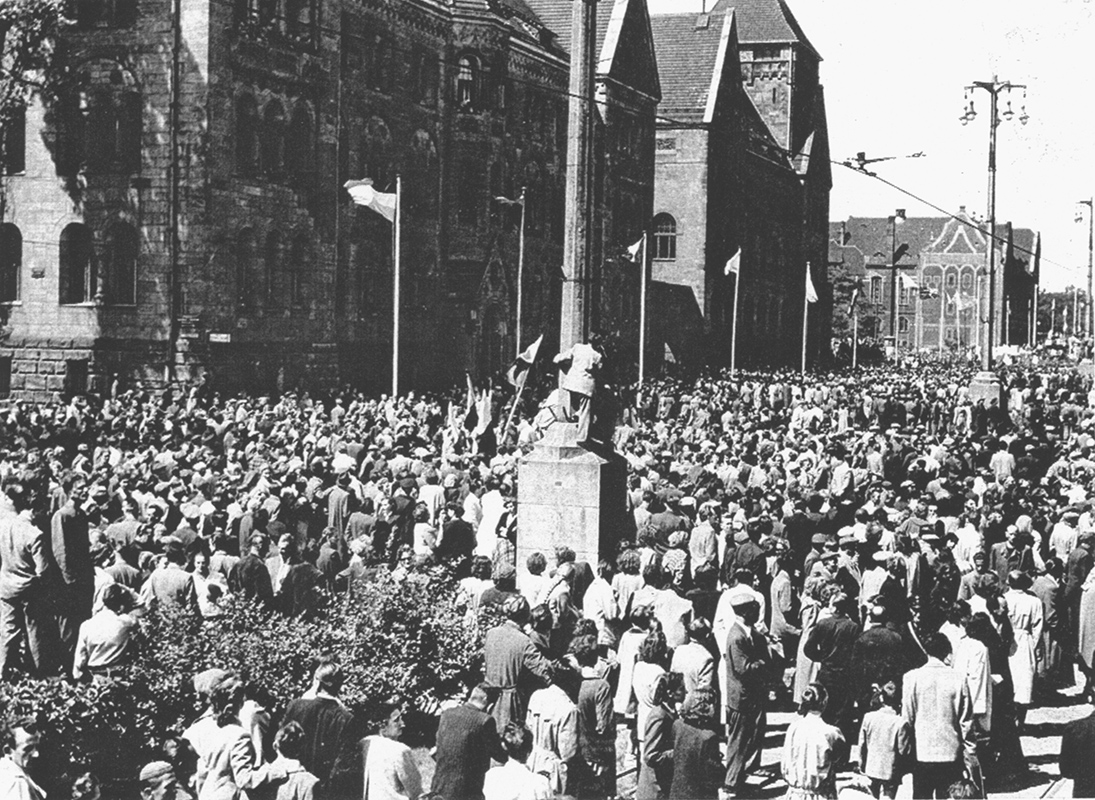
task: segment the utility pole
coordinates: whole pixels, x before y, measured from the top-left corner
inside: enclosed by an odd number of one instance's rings
[[[591,303],[592,221],[592,163],[593,131],[592,105],[595,79],[597,0],[574,0],[573,8],[569,94],[569,114],[566,165],[565,225],[562,299],[559,350],[563,353],[576,344],[587,341],[592,328],[593,314]]]
[[[898,222],[906,219],[905,209],[897,209],[894,215],[888,218],[891,229],[891,256],[889,266],[891,271],[890,280],[890,338],[893,345],[895,361],[898,356],[897,329],[897,297],[898,283],[897,274],[899,257],[897,252],[896,229]]]
[[[1095,334],[1095,294],[1093,294],[1093,239],[1095,239],[1095,197],[1079,201],[1080,205],[1087,206],[1088,221],[1089,225],[1088,236],[1088,286],[1087,290],[1088,304],[1088,313],[1086,317],[1088,328],[1089,339]],[[1095,362],[1095,343],[1093,343],[1093,362]],[[1082,221],[1082,217],[1077,217],[1077,221]]]

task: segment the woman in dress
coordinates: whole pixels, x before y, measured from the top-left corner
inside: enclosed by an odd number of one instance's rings
[[[812,629],[818,622],[825,607],[821,600],[821,592],[826,584],[825,579],[815,578],[808,578],[804,587],[800,616],[801,622],[801,630],[796,661],[793,699],[796,704],[801,703],[804,692],[813,680],[818,666],[814,661],[805,655],[803,649]]]
[[[813,682],[805,689],[799,708],[799,717],[792,722],[786,732],[781,761],[781,770],[788,787],[786,797],[795,800],[836,800],[835,767],[844,757],[845,742],[839,729],[821,719],[828,699],[826,691],[822,685]]]
[[[1025,720],[1026,712],[1032,700],[1033,687],[1037,664],[1036,647],[1041,638],[1043,625],[1043,609],[1041,601],[1029,591],[1032,584],[1030,576],[1023,572],[1013,571],[1009,575],[1009,591],[1004,596],[1013,636],[1009,656],[1009,665],[1012,677],[1017,724],[1021,728]]]
[[[670,673],[662,672],[654,678],[652,688],[652,699],[655,705],[644,715],[645,725],[640,731],[641,739],[635,800],[664,800],[668,797],[674,773],[674,723],[676,716],[671,698],[672,692]]]

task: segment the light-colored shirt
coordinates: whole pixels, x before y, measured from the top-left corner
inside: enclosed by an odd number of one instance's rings
[[[120,615],[109,609],[104,608],[88,620],[80,624],[73,667],[73,677],[78,680],[84,676],[86,670],[93,671],[121,664],[126,660],[130,646],[132,635],[136,627],[136,621],[128,614]]]
[[[422,793],[421,777],[411,751],[407,745],[384,736],[374,735],[367,737],[368,749],[365,759],[363,797],[367,800],[416,800]]]
[[[530,770],[524,765],[510,758],[504,765],[491,768],[485,775],[483,790],[484,800],[551,800],[554,796],[547,778]]]
[[[21,767],[17,765],[7,755],[0,759],[0,796],[6,800],[46,800],[46,792],[34,782]]]

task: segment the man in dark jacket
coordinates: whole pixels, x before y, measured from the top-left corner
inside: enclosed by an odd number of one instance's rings
[[[466,702],[462,705],[443,711],[440,717],[436,738],[435,770],[431,785],[431,793],[455,800],[482,800],[485,775],[493,759],[504,762],[506,757],[502,749],[494,719],[490,713],[500,693],[498,688],[482,683],[473,689]]]
[[[248,599],[254,599],[268,606],[273,602],[273,591],[269,572],[261,556],[266,546],[266,535],[261,533],[254,533],[249,540],[250,548],[248,554],[239,560],[229,573],[229,587],[232,592]]]
[[[498,729],[503,729],[510,720],[523,724],[532,690],[550,682],[551,666],[522,629],[530,618],[530,609],[526,599],[519,597],[507,600],[502,610],[507,622],[488,630],[484,642],[484,675],[487,683],[501,690],[500,696],[492,712]]]
[[[823,716],[825,721],[840,728],[845,737],[845,741],[851,741],[854,700],[851,685],[851,662],[852,652],[860,633],[860,628],[850,617],[855,601],[840,591],[831,596],[829,604],[832,616],[821,620],[812,628],[803,648],[804,655],[820,663],[817,679],[827,690],[829,699]]]
[[[343,751],[353,749],[360,735],[353,714],[338,698],[344,676],[340,666],[330,661],[319,663],[315,671],[311,690],[302,698],[292,701],[286,709],[281,722],[282,727],[289,722],[297,722],[304,729],[305,739],[299,759],[307,770],[320,779],[322,786],[329,780],[336,760]]]
[[[54,513],[51,522],[51,552],[53,564],[55,614],[57,622],[61,651],[61,663],[66,666],[72,663],[80,624],[91,617],[94,588],[94,569],[90,556],[89,521],[81,506],[86,488],[81,484],[75,484],[67,502]]]
[[[1063,731],[1059,760],[1060,774],[1066,778],[1074,780],[1072,796],[1077,798],[1095,797],[1095,760],[1091,756],[1095,751],[1095,714],[1067,723]]]

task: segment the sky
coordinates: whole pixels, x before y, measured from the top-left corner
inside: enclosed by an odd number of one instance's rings
[[[882,177],[913,194],[952,213],[962,207],[987,217],[987,166],[990,96],[981,89],[972,94],[978,117],[965,127],[959,122],[965,108],[964,87],[976,81],[998,80],[1027,85],[1025,104],[1030,121],[1024,126],[1017,121],[1024,103],[1022,89],[1010,94],[1014,117],[997,128],[997,220],[1042,232],[1042,287],[1050,291],[1087,283],[1088,209],[1078,203],[1095,192],[1095,0],[920,0],[916,3],[887,0],[787,0],[807,36],[822,56],[821,79],[825,88],[832,159],[846,160],[862,150],[870,158],[925,153],[924,157],[883,162],[871,167]],[[888,216],[903,207],[911,217],[940,216],[935,209],[875,180],[834,164],[830,216],[834,221],[854,216]],[[699,12],[702,0],[648,0],[652,13]]]

